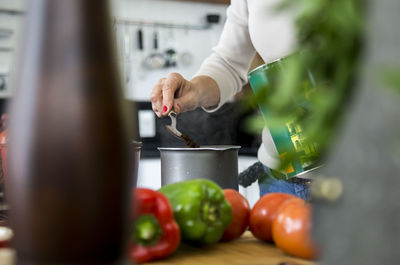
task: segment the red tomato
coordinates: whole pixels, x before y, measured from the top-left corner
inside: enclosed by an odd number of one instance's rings
[[[223,237],[222,235],[221,241],[227,241],[235,239],[241,236],[245,231],[248,226],[250,210],[249,204],[246,198],[237,191],[232,189],[224,189],[224,194],[226,199],[230,204],[232,208],[232,220],[229,226],[224,232]]]
[[[278,209],[282,203],[289,199],[298,198],[295,196],[290,194],[282,193],[268,193],[261,197],[256,203],[253,207],[250,213],[250,218],[249,222],[250,230],[255,237],[263,241],[272,242],[272,223],[275,218]]]
[[[311,233],[312,226],[311,221],[311,205],[306,203],[304,200],[297,198],[288,201],[282,204],[273,223],[272,230],[273,238],[276,246],[288,254],[302,258],[309,259],[317,258],[317,250],[316,246],[312,240]]]

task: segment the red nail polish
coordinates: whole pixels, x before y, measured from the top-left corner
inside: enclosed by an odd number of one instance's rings
[[[168,108],[165,104],[163,107],[163,113],[167,112]]]

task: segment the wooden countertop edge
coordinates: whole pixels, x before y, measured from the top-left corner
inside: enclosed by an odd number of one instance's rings
[[[146,265],[188,265],[249,265],[318,265],[317,261],[306,260],[287,255],[271,243],[262,242],[253,237],[251,233],[247,231],[238,239],[228,242],[223,242],[209,246],[201,247],[196,247],[184,244],[173,254],[165,259],[144,263]],[[0,265],[12,265],[16,264],[15,255],[15,250],[8,248],[2,248],[0,251]],[[133,265],[127,259],[124,265]]]
[[[256,239],[249,231],[246,231],[239,239],[228,242],[222,242],[211,246],[201,247],[195,247],[183,244],[180,247],[174,254],[167,258],[143,264],[150,265],[168,265],[172,264],[177,265],[182,264],[223,265],[227,264],[232,265],[278,265],[282,264],[289,265],[317,265],[317,262],[294,257],[286,254],[271,243],[266,243]]]

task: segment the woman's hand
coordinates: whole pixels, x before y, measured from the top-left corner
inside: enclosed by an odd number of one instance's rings
[[[152,109],[158,117],[166,116],[173,107],[176,113],[193,110],[200,106],[206,108],[210,108],[219,104],[219,89],[215,81],[211,78],[207,76],[198,76],[190,81],[186,80],[179,73],[172,73],[166,78],[161,78],[154,87],[149,99],[152,103]]]

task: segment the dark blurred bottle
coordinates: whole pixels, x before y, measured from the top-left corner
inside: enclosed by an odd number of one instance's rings
[[[25,38],[20,61],[15,77],[15,92],[10,111],[9,154],[9,184],[7,191],[10,208],[10,221],[15,234],[13,243],[17,251],[17,264],[118,264],[123,259],[126,240],[129,236],[128,223],[132,179],[128,164],[128,156],[131,143],[130,132],[123,106],[123,97],[116,62],[114,56],[108,0],[35,0],[30,2]]]

